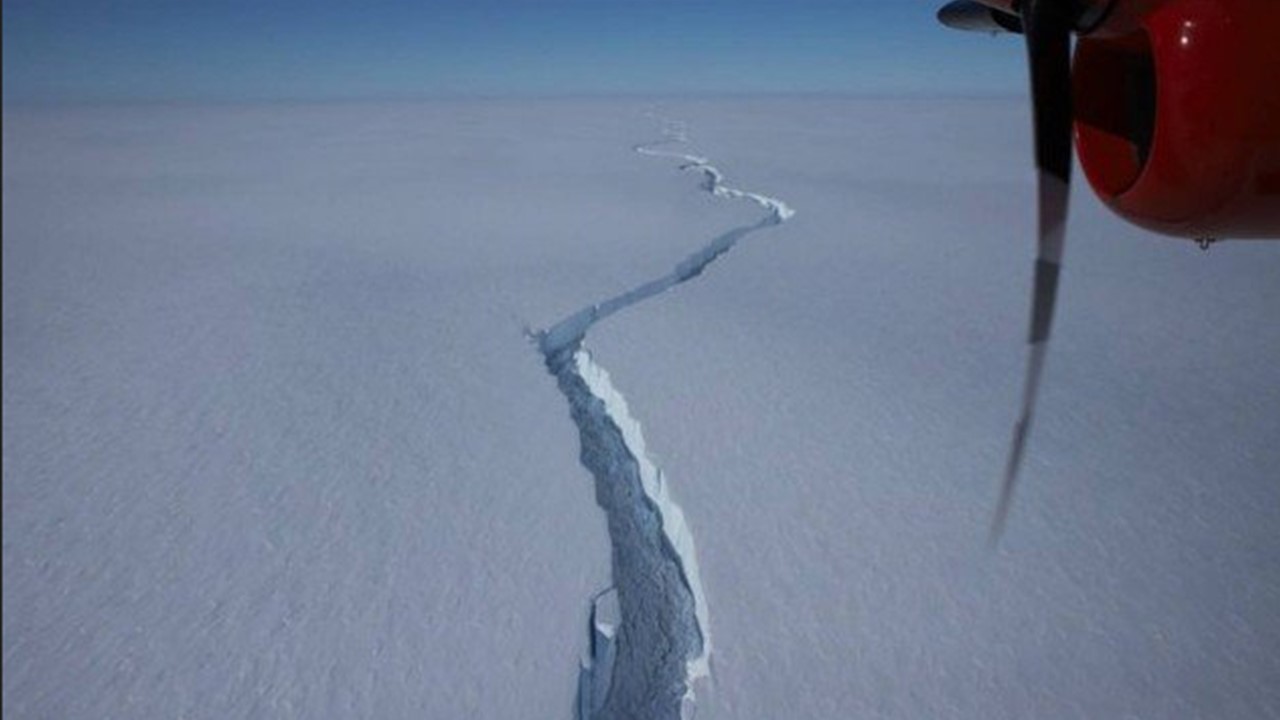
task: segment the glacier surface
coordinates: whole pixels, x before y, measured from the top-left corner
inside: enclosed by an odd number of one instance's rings
[[[715,639],[696,718],[1280,717],[1280,442],[1280,253],[1268,243],[1222,243],[1205,252],[1125,226],[1081,187],[1074,198],[1055,337],[1017,500],[1002,545],[990,553],[985,536],[1017,398],[1032,253],[1028,118],[1020,100],[744,98],[3,109],[3,708],[7,717],[571,717],[593,595],[614,583],[609,531],[565,400],[523,332],[660,277],[725,233],[760,222],[761,206],[708,194],[722,177],[799,210],[685,282],[591,328],[589,362],[608,369],[697,541],[698,576]],[[690,157],[646,158],[632,151],[655,134],[652,112],[684,121]]]

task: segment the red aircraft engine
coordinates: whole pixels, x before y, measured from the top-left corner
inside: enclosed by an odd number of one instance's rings
[[[1071,71],[1075,150],[1091,186],[1106,205],[1130,222],[1160,233],[1187,238],[1280,238],[1280,0],[1057,0],[1077,37]],[[1022,33],[1022,13],[1031,0],[962,0],[948,5],[938,14],[944,24],[966,30]]]
[[[1272,0],[1118,0],[1094,27],[1081,34],[1076,45],[1072,74],[1077,154],[1089,182],[1106,205],[1133,223],[1161,233],[1190,238],[1243,238],[1280,236],[1280,4]]]

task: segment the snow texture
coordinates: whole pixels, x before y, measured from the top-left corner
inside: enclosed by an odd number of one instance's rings
[[[696,718],[1280,718],[1280,323],[1280,254],[1272,243],[1219,242],[1207,252],[1124,225],[1080,184],[1074,192],[1055,331],[1017,497],[998,551],[985,543],[1019,388],[1033,246],[1029,122],[1023,100],[790,99],[664,100],[656,112],[685,121],[699,157],[671,156],[693,176],[634,152],[653,131],[649,101],[459,101],[418,103],[3,109],[3,711],[6,718],[304,718],[557,717],[621,706],[620,674],[583,695],[576,657],[625,660],[623,593],[591,597],[619,580],[609,517],[598,508],[592,467],[626,456],[668,473],[697,544],[697,573],[714,631],[713,674],[698,685]],[[802,212],[743,244],[674,292],[656,292],[590,329],[590,355],[576,345],[552,383],[520,331],[671,274],[673,259],[695,257],[730,228],[753,228],[766,205],[715,198],[720,175],[784,199]],[[655,611],[680,660],[662,666],[679,685],[697,654],[692,586],[670,554],[657,577],[676,600]]]

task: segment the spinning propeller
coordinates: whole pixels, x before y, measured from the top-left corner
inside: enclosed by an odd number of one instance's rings
[[[1050,331],[1062,256],[1073,154],[1100,200],[1124,220],[1153,231],[1206,244],[1216,238],[1280,239],[1280,57],[1274,31],[1280,24],[1280,0],[954,0],[937,12],[940,22],[955,29],[1024,35],[1030,72],[1038,203],[1037,244],[1025,386],[991,531],[991,541],[998,540],[1006,520],[1031,424]],[[1072,33],[1079,37],[1072,58]]]
[[[1006,12],[972,0],[958,0],[943,7],[937,15],[942,24],[959,29],[1024,34],[1030,72],[1037,182],[1037,254],[1034,271],[1028,357],[1020,413],[1014,432],[990,535],[993,545],[1000,537],[1006,520],[1031,424],[1050,333],[1064,243],[1072,161],[1072,136],[1071,35],[1083,13],[1075,0],[1021,0]]]

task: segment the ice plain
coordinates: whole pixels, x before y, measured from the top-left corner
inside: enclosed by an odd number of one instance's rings
[[[655,114],[685,122],[689,152],[711,159],[734,186],[785,200],[796,217],[750,236],[697,278],[602,321],[586,342],[636,417],[695,538],[714,642],[709,681],[697,692],[697,717],[1280,717],[1280,442],[1280,254],[1266,243],[1223,243],[1207,253],[1124,226],[1083,189],[1075,194],[1058,322],[1036,428],[1006,538],[992,553],[985,534],[1016,402],[1031,262],[1027,115],[1019,101],[809,99],[549,101],[4,110],[4,712],[15,717],[570,717],[589,597],[610,583],[610,544],[565,402],[526,333],[664,273],[715,236],[761,218],[760,206],[703,193],[700,177],[632,148],[661,137]]]

